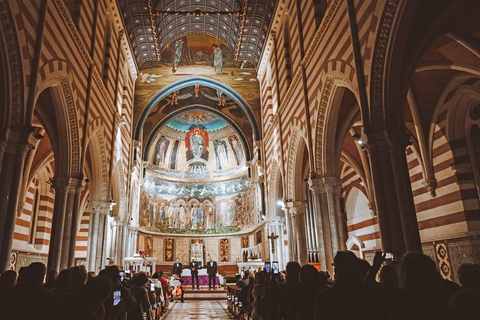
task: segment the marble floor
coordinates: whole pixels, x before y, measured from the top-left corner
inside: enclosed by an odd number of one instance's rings
[[[177,302],[173,303],[170,307],[167,315],[165,319],[168,320],[185,320],[194,319],[196,320],[213,319],[219,320],[234,319],[232,315],[228,311],[226,305],[226,300],[185,300],[185,303]]]

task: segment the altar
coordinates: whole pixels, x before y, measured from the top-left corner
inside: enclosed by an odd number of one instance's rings
[[[183,285],[187,286],[188,285],[192,285],[191,273],[191,269],[183,269],[181,277],[183,281]],[[205,269],[199,269],[198,278],[199,276],[199,285],[206,286],[208,286],[208,277],[207,270]],[[217,273],[216,280],[216,286],[220,286],[224,284],[224,277],[218,274]]]

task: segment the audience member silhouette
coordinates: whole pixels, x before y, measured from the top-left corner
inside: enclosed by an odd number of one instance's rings
[[[144,316],[146,315],[147,320],[150,320],[150,316],[149,312],[150,308],[150,302],[147,289],[146,290],[145,286],[148,281],[148,276],[143,272],[139,272],[132,280],[132,290],[136,298],[137,302],[136,306],[132,310],[128,312],[128,320],[145,320]]]
[[[22,273],[23,281],[15,287],[11,289],[9,294],[5,300],[5,319],[27,320],[36,319],[47,309],[53,299],[50,291],[43,287],[43,283],[46,271],[46,268],[44,264],[39,262],[34,262],[27,267]]]
[[[52,296],[54,300],[55,299],[66,290],[69,285],[70,278],[70,274],[71,270],[69,269],[65,269],[61,271],[60,272],[53,286],[52,292]]]
[[[317,296],[320,292],[322,288],[320,284],[320,278],[319,274],[317,270],[314,266],[308,264],[301,267],[300,272],[300,285],[298,297],[299,301],[298,310],[298,319],[313,320],[314,318],[314,301]]]
[[[462,264],[458,270],[458,277],[461,285],[461,289],[453,295],[448,305],[450,317],[452,319],[473,319],[480,315],[480,265],[476,264]]]
[[[287,263],[286,270],[286,281],[280,285],[281,294],[280,309],[280,314],[282,318],[288,320],[293,319],[297,319],[299,314],[299,310],[300,296],[299,298],[300,283],[299,279],[300,263],[291,261]]]
[[[400,320],[408,319],[412,320],[429,319],[444,319],[445,315],[447,301],[442,279],[436,268],[435,263],[427,256],[419,252],[409,252],[402,257],[400,268],[400,282],[401,287],[398,298],[393,305],[391,312],[391,319]]]
[[[4,298],[8,294],[11,289],[15,287],[17,278],[17,273],[13,270],[8,270],[1,274],[0,279],[0,299]]]
[[[362,268],[357,257],[352,252],[346,251],[339,251],[334,258],[335,278],[333,286],[325,290],[316,297],[314,311],[314,319],[336,319],[341,320],[354,319],[358,319],[365,307],[375,301],[375,308],[372,308],[368,315],[369,320],[386,319],[386,313],[385,302],[377,292],[370,287],[364,284],[362,280]]]

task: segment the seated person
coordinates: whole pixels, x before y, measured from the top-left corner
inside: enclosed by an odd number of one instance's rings
[[[181,279],[179,275],[175,274],[173,274],[170,280],[169,286],[169,290],[171,299],[170,302],[173,302],[174,300],[174,291],[177,287],[179,291],[180,289],[181,291],[181,302],[184,302],[184,291],[182,286],[181,285],[184,281]]]

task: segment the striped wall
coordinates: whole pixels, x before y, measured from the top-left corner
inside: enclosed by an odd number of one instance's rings
[[[83,133],[87,100],[87,88],[91,86],[90,105],[87,128],[91,131],[101,125],[104,144],[98,151],[106,161],[106,172],[101,172],[108,185],[112,183],[113,165],[120,162],[121,194],[124,203],[122,215],[126,215],[129,166],[131,165],[130,153],[133,112],[134,83],[136,78],[136,67],[132,59],[128,41],[124,32],[120,14],[115,0],[92,0],[78,1],[76,8],[67,8],[65,0],[52,0],[47,4],[44,34],[40,56],[38,78],[35,88],[38,96],[44,88],[53,84],[59,84],[59,79],[63,77],[67,79],[73,94],[66,97],[67,103],[71,100],[77,122],[72,128],[77,127],[78,131],[79,146],[82,147],[82,140],[87,138],[92,132]],[[25,199],[25,205],[16,222],[13,250],[25,252],[48,253],[54,202],[54,191],[44,186],[49,191],[41,194],[41,214],[37,226],[38,230],[35,245],[28,244],[28,237],[34,190],[30,182]],[[41,0],[8,1],[14,19],[16,31],[18,36],[26,88],[24,95],[28,95],[31,74],[39,27]],[[81,210],[82,218],[77,239],[76,256],[81,258],[86,256],[86,243],[88,235],[88,222],[89,212]],[[98,3],[96,34],[93,33],[95,4]],[[92,66],[93,75],[90,85],[88,80],[89,66]],[[85,188],[95,184],[101,184],[105,181],[90,181]],[[38,173],[25,174],[26,178]],[[86,163],[90,167],[99,165]],[[52,172],[48,178],[54,177]],[[88,199],[91,201],[103,199]]]
[[[377,218],[373,213],[368,206],[367,192],[364,184],[360,176],[353,167],[346,163],[343,163],[340,176],[342,183],[342,188],[341,195],[344,205],[344,210],[343,214],[347,217],[347,226],[348,238],[353,237],[357,239],[364,245],[359,247],[361,251],[372,251],[381,247],[380,234]]]
[[[90,217],[90,211],[87,207],[83,212],[82,218],[81,219],[76,241],[76,245],[75,258],[86,258],[87,254],[87,249],[88,237]]]

